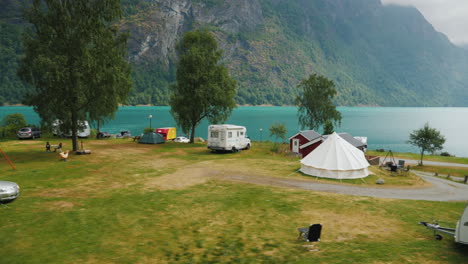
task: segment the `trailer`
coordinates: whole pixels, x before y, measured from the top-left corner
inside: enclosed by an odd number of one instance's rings
[[[163,128],[159,128],[155,129],[155,132],[162,135],[165,141],[166,140],[172,140],[176,138],[176,128],[174,127],[165,127]]]
[[[243,126],[225,124],[221,125],[212,125],[208,126],[208,131],[207,148],[216,151],[229,151],[236,152],[240,150],[247,149],[251,148],[251,142],[247,135],[246,128]]]
[[[77,136],[80,138],[88,138],[91,134],[91,129],[89,124],[88,121],[84,120],[79,120],[78,123],[79,128],[77,132]],[[52,131],[54,136],[69,137],[73,136],[71,130],[67,133],[66,133],[60,130],[60,127],[62,123],[63,122],[59,120],[55,120],[52,124]]]
[[[429,229],[434,231],[434,237],[438,240],[442,240],[442,235],[437,233],[447,234],[454,237],[455,242],[464,244],[468,244],[468,204],[465,208],[463,213],[460,219],[457,223],[455,229],[446,227],[439,226],[436,220],[433,224],[423,221],[419,223]]]

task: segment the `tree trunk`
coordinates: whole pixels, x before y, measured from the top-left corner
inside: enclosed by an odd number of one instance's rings
[[[421,156],[420,165],[423,166],[423,160],[424,148],[421,152]]]
[[[196,126],[194,125],[193,125],[191,130],[190,141],[189,143],[193,144],[194,142],[195,130]]]
[[[75,114],[72,114],[72,143],[73,151],[77,151],[78,149],[78,138],[77,134],[78,126],[78,121]]]

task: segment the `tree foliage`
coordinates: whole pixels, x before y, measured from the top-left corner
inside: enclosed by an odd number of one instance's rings
[[[409,138],[408,143],[418,147],[420,150],[421,156],[420,165],[423,165],[423,158],[424,152],[429,151],[427,152],[432,152],[443,149],[443,145],[445,142],[445,138],[439,131],[434,128],[431,128],[427,122],[422,129],[414,130],[410,135],[410,140]]]
[[[230,76],[225,66],[219,64],[222,53],[218,48],[216,39],[207,31],[194,31],[186,33],[177,48],[180,56],[177,66],[176,84],[171,87],[171,96],[170,101],[171,113],[177,123],[186,134],[190,134],[190,142],[194,143],[194,137],[195,129],[202,120],[206,118],[212,123],[222,123],[227,119],[236,105],[234,99],[236,91],[236,82]]]
[[[323,126],[323,134],[328,135],[332,134],[334,131],[334,129],[333,122],[332,122],[329,120],[325,121],[325,122]]]
[[[341,123],[341,113],[336,110],[336,106],[333,104],[332,99],[336,94],[337,92],[332,81],[322,76],[313,73],[309,78],[301,81],[298,87],[301,91],[301,94],[296,97],[296,104],[298,107],[298,115],[299,123],[302,128],[316,129],[322,125],[327,121],[333,121],[336,123]]]
[[[2,129],[4,133],[2,133],[2,134],[6,133],[8,136],[12,136],[17,131],[21,128],[27,126],[27,123],[25,118],[23,114],[19,113],[15,113],[7,115],[3,118],[1,124],[3,127]]]
[[[279,152],[281,148],[281,144],[279,142],[278,144],[278,139],[281,139],[281,143],[283,143],[286,139],[286,135],[287,131],[286,126],[284,123],[274,123],[269,129],[270,133],[270,137],[275,137],[275,141],[270,150],[273,152]]]
[[[121,16],[120,0],[34,0],[31,8],[27,9],[25,13],[26,20],[32,24],[24,38],[25,55],[22,59],[18,73],[21,79],[35,87],[34,93],[29,94],[25,103],[34,106],[34,110],[49,124],[56,119],[62,120],[61,131],[72,131],[73,150],[77,150],[77,132],[79,128],[79,120],[97,121],[112,118],[120,103],[125,103],[132,86],[130,78],[130,67],[125,58],[128,34],[121,34],[114,24]]]
[[[287,129],[285,124],[283,123],[274,123],[269,129],[270,133],[270,137],[275,137],[276,141],[280,138],[283,143],[286,139]]]

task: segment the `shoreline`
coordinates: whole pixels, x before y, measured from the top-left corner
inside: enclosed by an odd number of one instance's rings
[[[364,105],[358,104],[360,105],[350,106],[335,106],[338,108],[443,108],[447,109],[454,108],[468,108],[468,106],[391,106],[369,105]],[[236,107],[298,107],[295,105],[279,105],[265,104],[257,105],[246,104],[242,105],[236,105]],[[171,107],[168,105],[159,105],[140,104],[136,105],[119,105],[119,107]],[[4,104],[6,105],[1,105],[0,108],[3,107],[33,107],[28,105],[20,104]]]

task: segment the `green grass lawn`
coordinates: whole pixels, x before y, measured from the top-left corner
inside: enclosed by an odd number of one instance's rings
[[[57,153],[45,153],[45,140],[0,141],[0,146],[14,163],[18,170],[12,170],[4,159],[0,159],[0,179],[17,182],[21,187],[21,196],[15,201],[0,207],[0,263],[255,263],[468,263],[468,247],[453,242],[453,238],[447,237],[441,241],[434,240],[431,232],[416,223],[438,219],[441,225],[454,226],[465,206],[465,202],[436,202],[382,199],[341,195],[231,182],[218,175],[232,173],[256,177],[279,177],[315,180],[295,172],[299,167],[299,159],[280,153],[271,153],[269,144],[255,144],[251,150],[233,154],[214,154],[209,152],[203,144],[179,144],[143,145],[125,139],[105,140],[84,140],[84,147],[93,151],[92,155],[72,155],[67,162],[60,162]],[[297,239],[297,227],[304,227],[312,223],[323,224],[322,241],[314,244],[320,251],[309,251],[308,243]],[[411,181],[399,180],[394,182],[395,186],[407,186]],[[69,149],[71,142],[64,141],[64,149]]]

